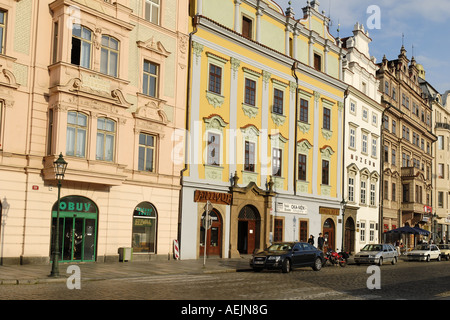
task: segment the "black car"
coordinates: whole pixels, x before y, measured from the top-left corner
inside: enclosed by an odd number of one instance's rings
[[[287,273],[294,267],[303,267],[308,266],[312,267],[315,271],[319,271],[322,267],[322,263],[324,258],[323,252],[308,243],[298,242],[284,242],[280,243],[275,243],[263,251],[254,254],[250,261],[250,265],[254,271],[260,271],[264,269],[281,269],[283,273]]]

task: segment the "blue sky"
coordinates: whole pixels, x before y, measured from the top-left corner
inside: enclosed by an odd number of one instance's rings
[[[397,59],[402,45],[402,33],[404,46],[407,51],[407,57],[411,59],[413,50],[416,61],[424,66],[426,73],[426,80],[437,90],[442,94],[450,88],[450,24],[450,0],[404,0],[400,1],[386,0],[320,0],[320,11],[325,11],[325,15],[330,16],[332,23],[329,31],[333,36],[338,37],[337,27],[339,22],[340,26],[339,36],[343,38],[352,35],[353,26],[357,22],[364,24],[366,29],[369,24],[374,22],[374,10],[367,13],[369,6],[376,5],[379,9],[379,17],[380,27],[367,30],[372,40],[370,47],[370,54],[376,58],[377,62],[381,61],[384,54],[390,60]],[[302,18],[302,8],[306,6],[306,0],[291,0],[291,5],[294,10],[296,19]],[[284,11],[288,6],[289,0],[274,0]]]

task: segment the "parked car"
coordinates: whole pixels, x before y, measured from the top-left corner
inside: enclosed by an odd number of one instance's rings
[[[406,256],[408,260],[430,261],[431,259],[435,259],[439,261],[441,260],[441,253],[439,248],[434,244],[430,244],[424,243],[425,244],[420,244],[416,246],[412,251],[407,252]]]
[[[322,267],[323,259],[324,259],[323,252],[308,243],[298,242],[283,242],[279,243],[275,243],[263,251],[254,254],[250,261],[250,265],[254,271],[260,271],[264,269],[281,269],[283,273],[288,273],[294,267],[303,267],[308,266],[312,267],[315,271],[319,271]]]
[[[354,260],[356,264],[366,263],[382,265],[385,262],[390,262],[394,265],[397,263],[399,254],[395,247],[389,244],[366,244],[362,249],[362,250],[355,255]]]
[[[439,244],[437,245],[441,253],[441,258],[443,259],[450,260],[450,245],[448,244]]]

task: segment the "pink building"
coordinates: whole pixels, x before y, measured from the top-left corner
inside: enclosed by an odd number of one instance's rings
[[[188,42],[188,2],[180,0],[58,0],[54,1],[0,0],[0,255],[1,263],[45,263],[50,261],[52,229],[56,224],[57,192],[53,163],[61,152],[68,164],[61,191],[61,261],[98,261],[117,260],[119,247],[133,248],[133,259],[167,258],[173,254],[173,240],[177,238],[180,185],[180,172],[183,168],[183,143],[174,137],[185,125],[185,113]]]

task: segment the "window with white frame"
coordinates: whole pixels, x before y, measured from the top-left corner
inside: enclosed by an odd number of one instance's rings
[[[364,242],[363,243],[367,240],[365,238],[366,228],[366,222],[364,221],[360,221],[360,242]]]
[[[92,31],[85,27],[78,24],[74,24],[72,28],[72,40],[71,59],[71,63],[85,68],[91,68],[92,44]]]
[[[366,181],[361,181],[360,185],[361,189],[360,194],[360,203],[362,204],[366,204]]]
[[[158,97],[159,67],[158,65],[147,60],[144,60],[143,77],[143,94],[153,97],[157,98]]]
[[[155,24],[159,24],[160,22],[160,0],[145,0],[145,20]]]
[[[156,146],[156,136],[151,134],[141,133],[139,135],[138,158],[138,170],[142,171],[155,172]]]
[[[0,54],[4,54],[5,52],[5,47],[6,29],[6,11],[0,9]]]
[[[87,127],[87,121],[88,117],[84,114],[79,112],[73,111],[69,111],[67,118],[66,146],[66,155],[70,156],[74,156],[84,158],[86,155],[86,149]]]
[[[376,192],[376,185],[373,183],[371,183],[370,186],[370,204],[371,206],[375,206]]]
[[[366,133],[362,133],[362,148],[361,152],[367,154],[368,152],[367,147],[368,149],[368,135]]]
[[[220,164],[220,135],[216,133],[209,132],[208,134],[207,159],[207,163],[208,165],[219,166]]]
[[[375,240],[375,224],[374,222],[370,222],[369,225],[369,241],[372,242]]]
[[[354,202],[354,179],[353,177],[349,177],[348,182],[348,202]]]
[[[245,147],[244,170],[246,171],[255,172],[255,142],[245,141]]]
[[[377,138],[372,138],[372,157],[377,157]]]
[[[116,122],[110,119],[104,118],[98,118],[97,123],[97,129],[96,152],[96,159],[106,161],[114,161],[115,135],[116,137]]]
[[[111,36],[106,35],[102,35],[101,48],[100,71],[101,73],[116,77],[118,76],[119,47],[119,41]]]
[[[349,147],[354,149],[355,147],[356,149],[356,129],[352,127],[350,127],[349,132]]]
[[[273,148],[272,151],[272,175],[277,177],[281,177],[282,175],[282,149],[277,148]]]

